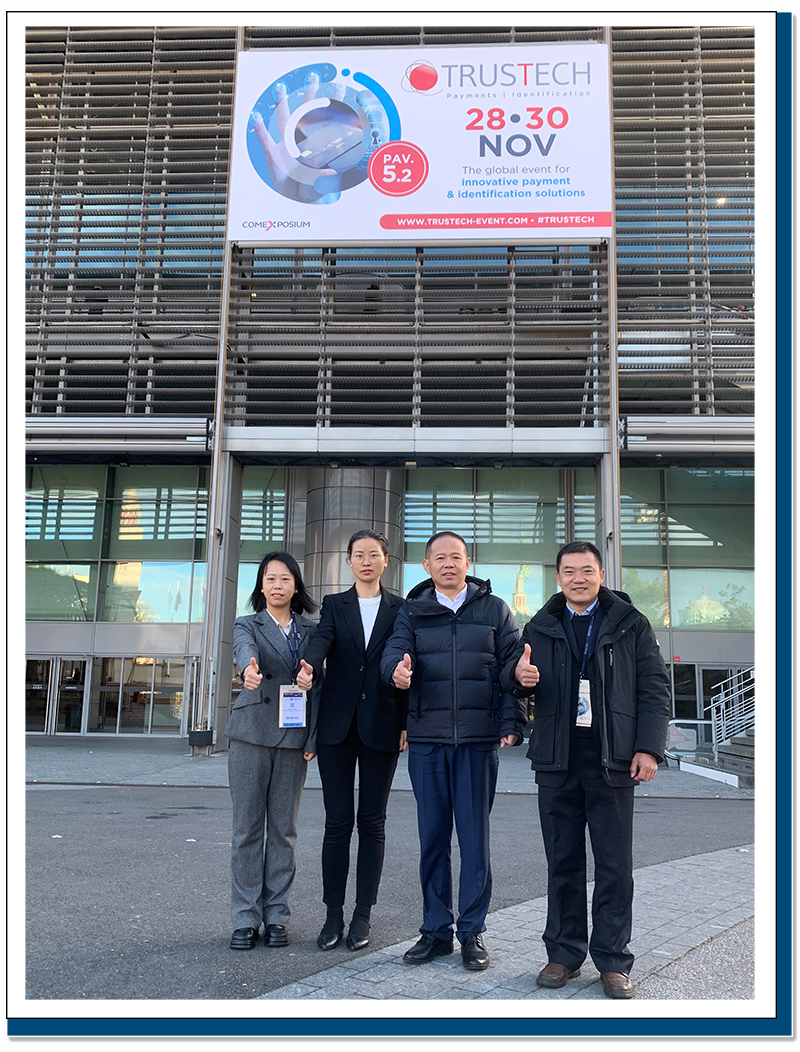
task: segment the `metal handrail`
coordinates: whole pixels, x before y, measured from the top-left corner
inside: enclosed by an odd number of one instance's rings
[[[755,721],[755,680],[754,666],[747,669],[739,670],[727,679],[716,685],[720,692],[712,696],[710,709],[713,743],[715,747],[754,727]]]

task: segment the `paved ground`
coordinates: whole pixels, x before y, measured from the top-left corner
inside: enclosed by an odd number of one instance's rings
[[[543,962],[544,876],[533,803],[520,800],[536,791],[524,748],[502,750],[493,833],[493,853],[499,874],[485,938],[493,960],[487,972],[467,973],[456,954],[421,967],[403,965],[401,958],[417,926],[414,862],[402,845],[414,842],[414,803],[403,756],[388,810],[398,832],[388,853],[382,896],[386,904],[371,947],[357,955],[341,949],[322,955],[312,942],[320,920],[314,913],[297,923],[296,940],[287,950],[231,954],[217,935],[196,921],[204,910],[224,913],[224,869],[229,842],[226,756],[191,757],[186,741],[30,737],[27,742],[28,824],[35,846],[29,850],[29,901],[34,926],[38,900],[45,909],[54,888],[44,873],[84,873],[65,887],[61,910],[63,946],[35,947],[29,954],[30,997],[110,997],[102,986],[105,969],[116,983],[128,983],[130,997],[170,997],[169,984],[184,981],[183,997],[414,999],[603,999],[596,971],[589,965],[561,991],[542,991],[533,980]],[[637,839],[633,950],[639,999],[736,999],[753,997],[753,913],[752,793],[672,769],[662,769],[647,790],[637,789],[636,818],[643,832]],[[298,872],[309,873],[301,900],[318,904],[318,839],[322,821],[321,792],[304,793],[302,808],[314,833],[298,840]],[[115,908],[121,915],[110,944],[93,946],[101,959],[75,959],[83,989],[67,992],[62,987],[75,934],[96,920],[99,932],[106,931]],[[80,884],[104,869],[111,885],[87,904]],[[101,823],[105,839],[101,866],[86,857],[86,844],[101,844],[87,823]],[[209,855],[193,854],[201,823],[207,822]],[[186,886],[195,892],[186,919],[174,915]],[[134,827],[146,831],[152,854],[141,859]],[[49,833],[48,814],[63,819],[62,838]],[[175,843],[172,852],[163,851],[155,830]],[[319,786],[316,764],[310,766],[307,787]],[[515,835],[526,851],[505,852]],[[147,881],[154,856],[164,869]],[[520,814],[532,828],[519,838]],[[143,943],[164,951],[143,957]],[[94,939],[77,944],[82,953]],[[115,848],[126,841],[128,855]]]

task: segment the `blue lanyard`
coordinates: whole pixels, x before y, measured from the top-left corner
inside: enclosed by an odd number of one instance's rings
[[[588,653],[591,635],[596,614],[596,610],[592,615],[588,628],[579,678],[583,679],[586,673]]]
[[[299,634],[294,613],[291,614],[291,632],[286,636],[292,659],[292,680],[295,681],[300,668],[300,643]]]

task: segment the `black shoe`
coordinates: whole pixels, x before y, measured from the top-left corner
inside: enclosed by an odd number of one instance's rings
[[[285,946],[289,944],[289,937],[285,926],[277,924],[270,924],[265,926],[264,940],[265,946],[274,947]]]
[[[344,935],[344,927],[342,918],[328,918],[325,923],[317,939],[317,944],[320,949],[326,951],[335,948],[341,941]]]
[[[258,929],[251,927],[234,930],[230,942],[230,948],[237,950],[248,950],[253,949],[258,938]]]
[[[472,970],[482,970],[487,968],[489,964],[489,956],[483,944],[482,936],[480,933],[464,935],[461,948],[462,962],[465,968]]]
[[[403,960],[408,963],[417,964],[425,963],[437,957],[453,953],[453,943],[452,938],[446,940],[439,938],[427,931],[414,946],[403,955]]]
[[[349,950],[354,951],[360,950],[366,947],[369,943],[369,935],[370,925],[366,920],[354,917],[351,922],[346,941],[346,944]]]

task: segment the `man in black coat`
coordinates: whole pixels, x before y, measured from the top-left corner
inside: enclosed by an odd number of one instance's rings
[[[536,979],[540,986],[558,988],[577,975],[588,951],[601,974],[604,991],[611,998],[630,998],[635,991],[629,975],[634,959],[628,947],[631,933],[633,884],[632,843],[634,788],[638,781],[651,781],[663,756],[670,710],[669,678],[651,625],[624,594],[605,588],[601,554],[590,542],[574,542],[563,546],[556,559],[556,580],[561,588],[527,624],[517,653],[503,669],[503,686],[520,696],[535,690],[534,719],[528,754],[536,774],[540,818],[548,865],[548,918],[543,936],[549,960]],[[588,824],[595,866],[591,941],[587,942],[586,867],[585,831]]]
[[[470,561],[463,538],[447,531],[430,538],[423,566],[432,579],[414,588],[396,618],[394,631],[385,648],[380,670],[384,681],[410,692],[407,721],[408,769],[417,802],[423,906],[422,938],[403,956],[407,963],[420,964],[453,951],[453,916],[450,848],[454,818],[460,849],[459,915],[456,927],[464,966],[472,971],[488,967],[489,958],[482,939],[491,896],[492,881],[489,853],[489,814],[495,794],[499,746],[520,744],[524,733],[525,711],[523,703],[500,687],[500,671],[518,648],[519,630],[508,606],[491,592],[490,583],[467,576]]]

